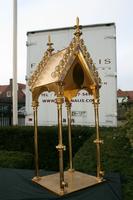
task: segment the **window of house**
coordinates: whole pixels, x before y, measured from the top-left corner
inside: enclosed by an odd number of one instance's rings
[[[6,95],[7,97],[11,97],[11,91],[7,91]]]

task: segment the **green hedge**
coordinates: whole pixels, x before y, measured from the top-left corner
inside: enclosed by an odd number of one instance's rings
[[[130,142],[129,138],[122,133],[118,131],[122,130],[118,128],[110,132],[106,133],[106,131],[102,131],[102,135],[101,136],[104,141],[104,143],[101,147],[101,154],[102,166],[105,173],[112,172],[117,172],[119,173],[121,177],[122,187],[122,191],[123,199],[125,200],[129,200],[133,199],[133,189],[132,191],[133,185],[133,153]],[[91,136],[84,144],[75,155],[74,160],[74,165],[77,170],[89,173],[96,173],[96,148],[93,142],[95,138],[94,136]]]
[[[34,155],[34,131],[33,127],[2,127],[4,128],[0,128],[0,150],[5,151],[3,150],[10,151],[18,151],[23,153],[27,152],[33,155]],[[38,130],[39,150],[39,164],[40,168],[42,168],[50,170],[58,170],[58,153],[55,147],[58,143],[58,132],[57,127],[52,126],[54,127],[39,127]],[[94,128],[90,128],[86,127],[77,126],[72,128],[73,153],[73,156],[83,144],[85,140],[91,136],[94,132]],[[67,149],[64,153],[64,165],[66,168],[68,161],[68,137],[67,128],[63,126],[63,142],[65,146],[66,144]],[[31,165],[27,163],[27,168],[34,168],[34,163],[31,167]],[[19,168],[23,168],[23,165],[19,167]],[[8,167],[8,163],[7,166],[5,167]]]
[[[123,200],[129,200],[133,199],[133,194],[132,190],[133,186],[133,153],[129,139],[127,134],[129,129],[123,127],[121,128],[100,128],[101,138],[104,139],[104,143],[101,147],[101,153],[103,169],[107,172],[111,171],[120,173],[122,178],[122,182]],[[28,168],[30,169],[34,168],[34,132],[33,127],[5,127],[0,129],[0,167],[24,168]],[[80,170],[88,173],[92,173],[96,171],[96,148],[93,142],[95,138],[95,128],[77,126],[73,126],[72,129],[73,153],[74,161],[74,165],[77,170]],[[58,170],[58,153],[55,147],[58,143],[58,132],[57,127],[39,127],[38,131],[39,141],[39,158],[40,168],[51,170]],[[68,139],[67,128],[63,126],[63,143],[66,145],[67,149],[64,153],[64,164],[65,168],[68,167]]]
[[[14,151],[9,151],[3,150],[5,151],[0,151],[0,167],[7,168],[5,167],[12,168],[31,168],[33,165],[33,155],[29,153],[25,152],[26,153],[22,152]]]

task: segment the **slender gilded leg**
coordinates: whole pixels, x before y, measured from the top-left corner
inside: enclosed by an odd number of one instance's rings
[[[97,158],[97,177],[99,180],[100,182],[102,179],[103,173],[101,169],[101,161],[100,144],[104,143],[102,142],[104,141],[100,139],[99,126],[99,107],[98,109],[99,105],[99,99],[94,99],[93,103],[94,103],[95,118],[96,134],[96,140],[93,142],[96,144]]]
[[[37,101],[33,101],[32,103],[34,118],[34,144],[35,158],[35,178],[38,178],[39,176],[39,165],[38,162],[39,164],[38,159],[38,117],[37,113],[38,107],[38,102]]]
[[[72,152],[72,143],[71,128],[71,103],[70,102],[66,100],[67,115],[68,127],[68,135],[69,149],[69,171],[73,172],[74,171],[73,167]]]
[[[57,104],[58,118],[58,145],[55,147],[58,149],[59,155],[59,163],[60,179],[60,185],[61,193],[64,193],[64,188],[66,185],[65,181],[64,180],[64,173],[63,158],[63,151],[65,150],[65,146],[63,145],[62,132],[62,104],[64,99],[63,98],[62,87],[63,86],[59,85],[59,89],[57,95],[57,101],[56,99]]]

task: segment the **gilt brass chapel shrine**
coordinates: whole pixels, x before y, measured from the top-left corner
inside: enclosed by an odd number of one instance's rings
[[[51,40],[50,35],[48,38],[47,49],[42,59],[35,70],[30,78],[29,82],[29,86],[32,94],[32,104],[34,116],[34,135],[35,157],[35,177],[33,177],[32,181],[53,192],[61,196],[69,193],[77,191],[102,182],[103,180],[103,172],[101,169],[100,146],[103,141],[100,139],[99,128],[99,90],[101,85],[101,81],[98,73],[89,53],[81,36],[82,35],[81,28],[79,24],[79,20],[77,17],[76,22],[74,35],[68,47],[59,51],[55,52]],[[96,134],[96,138],[94,142],[96,144],[97,162],[97,172],[96,176],[92,176],[75,170],[73,165],[72,154],[71,124],[71,99],[77,95],[80,90],[85,89],[89,94],[93,96],[94,113],[95,119]],[[38,117],[37,113],[39,104],[38,105],[38,100],[41,93],[46,92],[44,91],[53,92],[56,94],[56,99],[58,119],[58,143],[56,147],[59,155],[59,172],[51,175],[43,176],[39,176],[38,153]],[[69,150],[69,169],[66,171],[64,171],[63,162],[63,153],[66,147],[63,143],[62,136],[62,104],[66,103],[67,115],[68,128]]]

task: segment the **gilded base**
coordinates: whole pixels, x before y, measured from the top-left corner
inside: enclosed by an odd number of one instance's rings
[[[38,184],[52,192],[56,194],[61,196],[67,194],[83,189],[100,183],[101,181],[99,183],[99,179],[96,178],[98,177],[93,176],[83,173],[76,171],[65,171],[64,174],[64,179],[67,184],[68,182],[68,187],[65,187],[63,192],[60,188],[60,174],[58,173],[46,176],[39,177],[39,179],[34,179],[33,177],[32,181]]]

